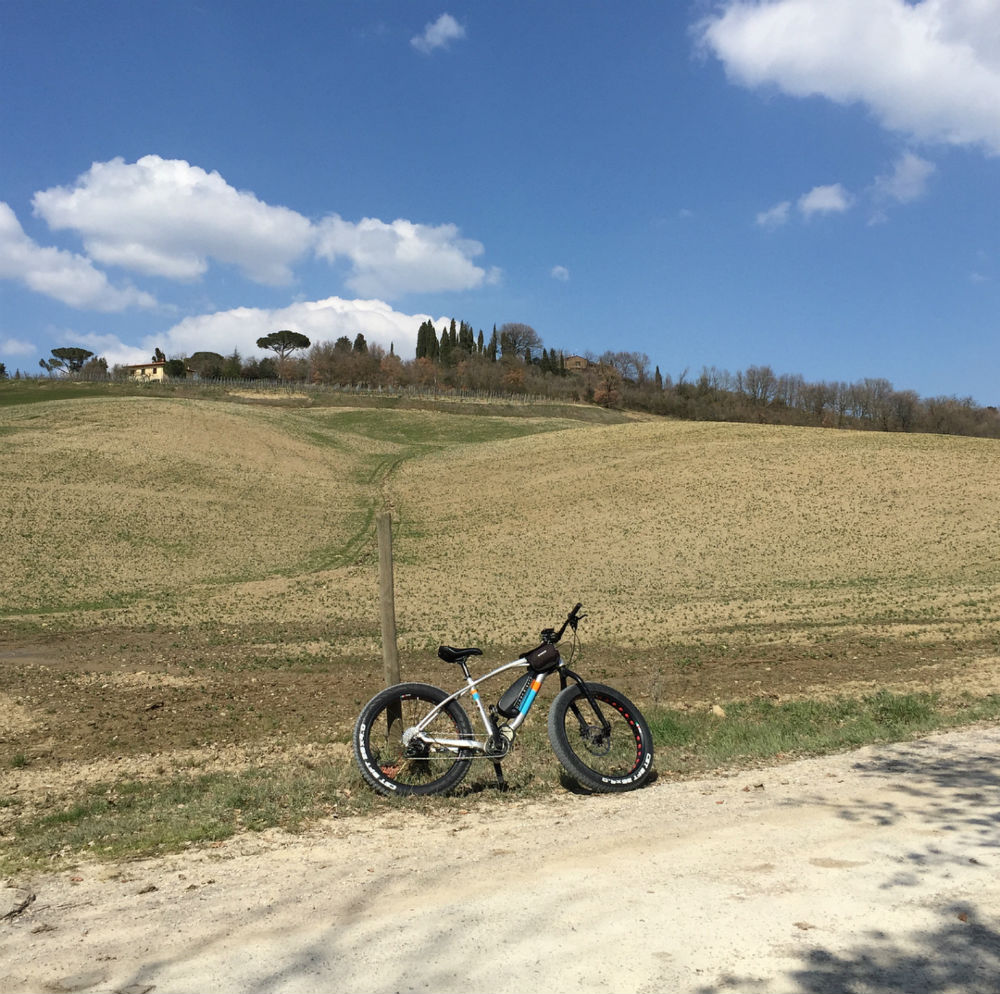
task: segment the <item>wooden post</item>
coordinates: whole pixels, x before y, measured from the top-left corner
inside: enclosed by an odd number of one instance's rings
[[[387,687],[401,682],[398,651],[395,615],[391,517],[391,513],[387,511],[379,512],[376,520],[379,563],[379,580],[380,614],[385,683]]]

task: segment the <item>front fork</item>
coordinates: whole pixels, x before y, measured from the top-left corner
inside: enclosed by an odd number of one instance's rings
[[[586,682],[577,673],[563,666],[560,670],[560,677],[561,689],[565,689],[568,684],[568,678],[571,678],[577,683],[600,722],[603,736],[610,735],[611,727],[604,715],[597,701]],[[579,723],[581,734],[585,735],[591,724],[585,720],[579,709],[576,700],[569,707]]]

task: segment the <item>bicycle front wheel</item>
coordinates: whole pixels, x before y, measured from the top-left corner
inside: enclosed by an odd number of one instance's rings
[[[440,793],[453,789],[467,775],[472,755],[470,749],[413,743],[403,746],[403,732],[421,722],[435,706],[446,700],[449,695],[439,688],[419,683],[406,683],[391,687],[377,694],[361,711],[354,730],[353,743],[355,757],[363,778],[378,792],[388,796],[426,795]],[[450,701],[424,730],[427,736],[442,739],[472,739],[472,729],[466,713],[456,701]]]
[[[642,714],[624,695],[610,687],[588,682],[587,687],[601,711],[598,715],[579,684],[572,684],[561,691],[554,700],[548,716],[548,730],[551,745],[560,763],[580,785],[596,792],[619,792],[634,789],[646,782],[652,772],[653,746],[651,733]],[[602,715],[609,727],[605,732]]]

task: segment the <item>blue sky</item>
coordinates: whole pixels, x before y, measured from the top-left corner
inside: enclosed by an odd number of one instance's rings
[[[288,326],[320,342],[358,333],[410,357],[423,318],[465,320],[488,335],[495,323],[527,322],[549,346],[571,353],[636,350],[670,376],[766,364],[813,381],[885,377],[899,389],[1000,403],[1000,6],[991,0],[801,0],[694,2],[336,2],[3,0],[0,9],[0,362],[33,372],[52,347],[82,344],[115,363],[207,350],[254,355],[257,337]]]

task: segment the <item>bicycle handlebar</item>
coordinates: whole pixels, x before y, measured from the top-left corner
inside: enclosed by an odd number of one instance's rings
[[[542,632],[542,636],[543,642],[547,642],[551,644],[556,644],[560,642],[567,628],[571,626],[575,632],[578,622],[586,615],[580,615],[579,612],[582,607],[582,603],[577,603],[565,620],[557,633],[554,629],[547,629]]]

